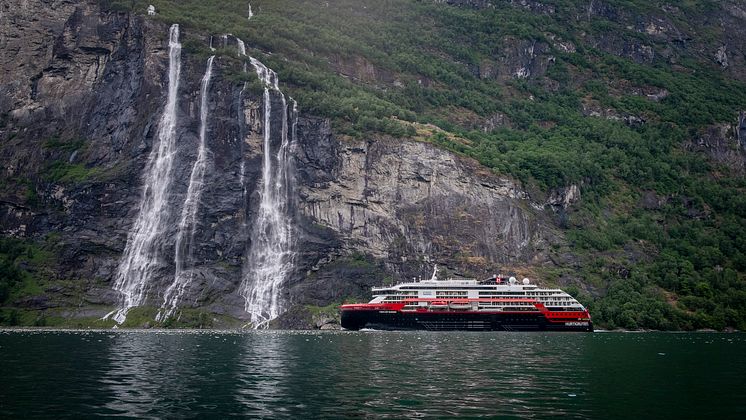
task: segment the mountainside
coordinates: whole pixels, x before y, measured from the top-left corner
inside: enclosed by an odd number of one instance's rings
[[[370,286],[429,275],[435,263],[454,273],[485,278],[497,271],[535,278],[544,285],[559,285],[589,306],[597,326],[669,329],[746,328],[746,91],[746,6],[737,1],[462,0],[196,1],[152,1],[156,14],[147,14],[149,2],[56,0],[43,3],[13,0],[0,6],[0,231],[0,324],[114,326],[105,316],[119,307],[125,326],[257,326],[280,314],[270,325],[291,328],[326,327],[335,323],[335,306],[345,300],[367,298]]]

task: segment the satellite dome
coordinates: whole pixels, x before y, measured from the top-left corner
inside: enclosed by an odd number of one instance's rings
[[[523,278],[522,282],[523,282],[524,285],[528,285],[530,284],[530,280],[527,278]]]
[[[517,281],[518,280],[514,277],[510,277],[509,279],[509,283],[511,284],[515,284]]]

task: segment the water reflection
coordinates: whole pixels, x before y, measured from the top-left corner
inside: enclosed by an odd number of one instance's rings
[[[110,389],[110,397],[103,406],[112,413],[136,417],[158,417],[160,410],[176,411],[189,405],[191,396],[189,391],[193,385],[192,381],[195,376],[195,368],[200,365],[199,344],[189,346],[179,335],[166,333],[151,333],[126,332],[113,335],[106,353],[108,357],[108,368],[100,379],[101,385]]]
[[[233,417],[309,418],[508,417],[526,418],[545,417],[599,418],[612,417],[701,417],[694,413],[712,413],[712,417],[744,417],[746,409],[739,391],[746,371],[746,335],[680,334],[397,333],[393,332],[270,332],[233,333],[219,332],[0,332],[0,418],[78,418],[123,416],[136,418]]]
[[[475,416],[503,415],[527,417],[540,416],[550,413],[562,415],[572,412],[575,417],[584,415],[586,411],[569,399],[568,395],[580,395],[588,384],[582,380],[583,369],[572,374],[572,368],[580,368],[578,361],[585,347],[572,338],[573,345],[561,345],[562,351],[557,352],[557,344],[562,342],[563,335],[509,334],[418,333],[413,341],[411,335],[381,333],[370,337],[371,352],[369,365],[370,381],[380,394],[366,403],[376,415],[396,417],[403,412],[408,416],[436,415],[441,414]],[[540,407],[547,411],[536,411]]]
[[[235,397],[245,415],[253,417],[259,416],[264,417],[281,414],[289,409],[281,403],[287,392],[287,378],[292,354],[288,353],[286,342],[288,336],[282,333],[270,331],[258,331],[252,334],[240,337],[241,355],[235,370],[236,372],[237,386],[235,390]]]

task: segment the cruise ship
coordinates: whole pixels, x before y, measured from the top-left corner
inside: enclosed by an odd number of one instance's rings
[[[373,288],[373,298],[369,303],[341,305],[341,327],[350,330],[370,329],[389,330],[434,330],[513,331],[577,331],[592,332],[593,328],[590,314],[586,308],[570,295],[562,290],[541,288],[526,278],[519,282],[516,278],[497,275],[483,281],[465,278],[437,279],[437,266],[431,279],[404,283],[391,286]]]

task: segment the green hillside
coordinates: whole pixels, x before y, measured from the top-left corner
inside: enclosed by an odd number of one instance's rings
[[[495,2],[491,8],[457,7],[442,1],[389,0],[385,1],[337,0],[322,1],[256,0],[250,4],[255,16],[249,20],[247,1],[100,1],[107,8],[143,12],[151,2],[159,13],[153,18],[182,25],[186,52],[207,55],[206,36],[231,33],[246,41],[247,50],[278,72],[284,90],[298,100],[302,113],[331,118],[337,135],[355,137],[378,135],[414,137],[474,158],[497,173],[518,179],[539,203],[556,189],[578,185],[582,199],[567,206],[554,207],[553,213],[568,242],[554,250],[555,268],[537,268],[544,282],[566,284],[588,304],[599,326],[654,329],[746,328],[746,182],[742,168],[696,147],[697,140],[719,131],[733,141],[720,152],[744,159],[744,151],[732,134],[739,110],[746,108],[746,83],[732,67],[727,70],[713,58],[726,31],[716,18],[725,12],[718,1],[671,1],[610,0],[593,9],[587,1]],[[11,255],[1,261],[12,272]]]

